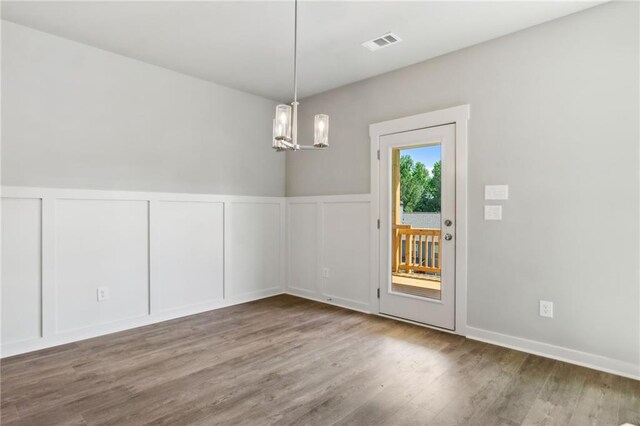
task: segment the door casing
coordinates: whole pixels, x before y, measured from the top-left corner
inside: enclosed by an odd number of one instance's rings
[[[380,136],[450,124],[455,124],[456,203],[455,213],[456,233],[456,259],[455,274],[456,280],[455,309],[455,331],[443,329],[392,317],[394,319],[461,335],[467,335],[467,179],[467,126],[470,115],[470,105],[461,105],[455,107],[372,124],[369,128],[371,152],[370,156],[371,166],[371,213],[372,222],[371,241],[371,305],[378,315],[386,316],[380,313],[378,298],[378,290],[381,284],[380,269],[380,231],[378,227],[378,221],[380,217],[379,169],[378,160],[379,156]]]

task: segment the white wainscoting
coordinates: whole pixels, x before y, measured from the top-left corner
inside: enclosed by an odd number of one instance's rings
[[[319,297],[320,279],[320,271],[321,265],[319,255],[321,249],[319,245],[321,238],[320,205],[316,202],[301,202],[289,201],[287,205],[288,265],[287,290],[299,294],[303,294],[313,297]]]
[[[288,245],[287,293],[334,304],[369,313],[377,313],[371,291],[371,250],[370,237],[372,220],[369,194],[357,195],[294,197],[287,198]]]
[[[155,265],[156,277],[152,304],[161,312],[224,300],[224,202],[201,202],[163,201],[157,203],[154,226],[157,230],[157,241],[153,242],[157,255]]]
[[[3,187],[2,199],[2,356],[8,356],[161,321],[282,293],[285,279],[285,199],[281,197],[257,197],[9,187]],[[98,302],[97,287],[108,287],[109,300]]]
[[[230,204],[227,210],[227,226],[229,238],[227,254],[229,258],[229,267],[226,271],[227,279],[230,284],[226,290],[226,294],[233,298],[241,298],[256,292],[270,292],[281,290],[281,272],[284,268],[281,234],[284,230],[284,208],[280,202],[264,203],[242,202],[236,202]]]
[[[377,315],[377,300],[372,282],[371,258],[377,253],[370,240],[376,219],[371,216],[371,195],[354,195],[299,197],[256,197],[73,190],[4,187],[2,202],[2,356],[8,356],[279,294],[283,292]],[[638,366],[543,343],[469,327],[467,337],[638,379]],[[109,287],[109,301],[97,302],[97,288],[101,286]]]
[[[117,321],[142,317],[149,314],[149,262],[148,201],[67,199],[56,199],[55,253],[56,265],[55,334],[61,334]],[[109,301],[97,302],[97,290],[101,286],[109,289]]]
[[[14,343],[38,339],[42,336],[42,324],[41,301],[42,294],[41,267],[41,218],[42,204],[40,199],[29,199],[7,198],[2,200],[2,234],[3,238],[2,251],[2,327],[1,331],[3,342]]]

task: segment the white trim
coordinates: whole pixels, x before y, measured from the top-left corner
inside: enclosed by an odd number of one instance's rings
[[[281,293],[284,293],[287,285],[288,275],[288,233],[288,225],[287,221],[288,213],[288,207],[286,203],[286,198],[282,197],[280,204],[280,228],[279,251],[280,255],[279,257],[280,261],[279,276],[279,289]]]
[[[336,297],[331,296],[325,297],[321,295],[313,294],[308,291],[296,289],[292,287],[290,287],[285,290],[285,294],[287,294],[302,298],[343,308],[367,314],[372,314],[369,308],[366,304]]]
[[[316,272],[320,269],[319,258],[320,257],[316,256],[316,268],[315,285],[316,291],[312,291],[307,289],[299,288],[292,285],[290,277],[292,273],[291,271],[292,263],[288,261],[291,251],[292,253],[291,228],[291,223],[289,219],[292,215],[291,210],[291,204],[303,204],[315,206],[316,210],[316,234],[317,242],[320,237],[320,224],[318,215],[319,203],[314,201],[299,201],[293,203],[287,200],[286,205],[286,251],[285,255],[287,259],[286,266],[285,284],[283,292],[284,290],[286,294],[292,294],[288,290],[294,290],[297,292],[311,296],[315,295],[320,283],[320,275]],[[320,248],[316,246],[316,254],[320,252]]]
[[[6,343],[0,347],[0,357],[5,357],[73,342],[115,332],[151,324],[170,319],[199,313],[283,293],[285,287],[286,247],[285,249],[286,197],[272,197],[229,195],[120,191],[7,186],[2,188],[2,198],[29,199],[41,199],[41,289],[41,335],[37,338]],[[148,308],[144,315],[119,319],[115,321],[68,330],[58,331],[56,324],[57,301],[56,286],[56,200],[96,200],[119,201],[142,201],[147,203],[148,213]],[[233,204],[249,203],[254,204],[269,204],[279,206],[280,218],[277,225],[280,229],[278,241],[280,256],[279,272],[277,282],[268,288],[230,297],[228,266],[230,260],[228,244],[224,244],[223,263],[223,299],[204,300],[197,303],[164,311],[160,310],[157,289],[152,285],[157,277],[157,236],[158,226],[156,212],[160,202],[194,202],[221,203],[224,209],[223,222],[223,240],[227,242],[231,217],[228,213]]]
[[[316,209],[316,247],[315,278],[315,290],[297,288],[290,278],[291,272],[291,264],[287,264],[287,275],[285,293],[304,298],[367,313],[373,313],[372,298],[365,301],[351,299],[334,295],[327,292],[321,272],[324,264],[325,244],[325,206],[344,203],[355,204],[370,204],[371,194],[348,194],[346,195],[329,195],[286,197],[287,213],[287,219],[291,216],[290,207],[294,205],[314,205]],[[290,229],[290,220],[287,221],[287,259],[292,249],[292,235]]]
[[[103,190],[71,189],[62,188],[28,187],[2,186],[2,198],[44,198],[67,199],[113,200],[142,201],[170,201],[215,202],[271,203],[276,204],[285,202],[285,197],[252,196],[234,195],[208,194],[172,193],[156,192],[117,191]]]
[[[2,187],[2,198],[23,198],[40,199],[42,208],[42,338],[10,343],[2,345],[2,357],[10,356],[90,338],[247,302],[284,293],[365,313],[379,314],[377,307],[377,217],[377,193],[372,179],[372,194],[290,197],[265,197],[199,194],[185,194],[19,187]],[[228,235],[228,210],[231,203],[240,202],[281,204],[281,229],[280,244],[282,268],[280,286],[229,298],[225,287],[225,300],[215,300],[159,313],[153,304],[153,293],[150,293],[150,314],[142,317],[132,318],[88,328],[55,334],[55,198],[119,200],[140,200],[149,202],[150,227],[154,224],[153,207],[159,201],[185,201],[224,202],[224,212],[225,240]],[[339,203],[343,202],[371,202],[371,264],[372,280],[370,304],[330,296],[311,292],[287,286],[288,220],[288,204],[315,203],[318,209],[318,222],[321,223],[321,208],[324,203]],[[456,295],[456,334],[465,335],[469,338],[571,363],[635,379],[640,379],[640,366],[606,357],[545,343],[466,326],[466,268],[459,269],[457,264],[458,291]],[[458,185],[457,213],[458,217],[458,236],[466,232],[466,184],[464,190]],[[150,280],[154,280],[153,233],[150,229]],[[460,263],[466,263],[466,243],[463,251],[459,243],[457,254]],[[456,138],[466,139],[466,126],[456,126]],[[457,161],[457,167],[462,160],[466,166],[466,144],[455,149],[464,149]],[[457,179],[466,183],[466,167],[459,167]],[[371,159],[377,161],[377,150],[371,149]],[[318,228],[318,243],[321,250],[322,231]],[[436,327],[404,321],[410,323],[446,332]],[[461,121],[464,115],[464,109],[459,112]],[[399,120],[392,120],[391,125],[396,126]],[[225,252],[225,265],[229,261]],[[225,286],[228,281],[225,269]],[[412,123],[416,117],[410,117]]]
[[[349,194],[347,195],[331,195],[309,196],[303,196],[287,197],[285,201],[289,204],[314,203],[339,203],[346,202],[350,203],[355,202],[371,202],[371,194]]]
[[[380,284],[379,269],[379,231],[376,223],[379,216],[379,184],[378,161],[379,140],[381,136],[431,127],[450,124],[455,124],[456,141],[456,262],[455,333],[463,336],[467,334],[467,188],[467,147],[468,143],[467,124],[470,117],[470,105],[462,105],[437,111],[371,124],[369,130],[371,144],[370,148],[371,174],[371,213],[372,217],[371,248],[371,289],[373,300],[372,307],[377,305],[376,311],[379,315],[379,303],[377,299],[377,290]]]
[[[369,134],[371,138],[407,131],[449,124],[462,123],[470,119],[470,106],[468,104],[444,109],[386,121],[372,124],[369,127]]]
[[[116,322],[64,332],[54,335],[47,339],[36,339],[2,345],[2,358],[70,343],[149,325],[187,316],[203,313],[209,311],[283,294],[280,288],[277,289],[265,290],[244,295],[227,300],[218,300],[184,308],[180,308],[147,316],[144,316],[122,320]]]
[[[55,246],[56,242],[55,230],[56,216],[56,203],[54,198],[47,197],[41,199],[41,306],[41,338],[46,339],[55,334],[57,329],[56,322],[57,303],[56,292],[56,250]]]
[[[223,205],[223,298],[226,298],[230,293],[228,286],[229,281],[230,283],[231,272],[227,265],[231,264],[232,261],[231,250],[228,243],[231,232],[231,225],[232,219],[231,208],[231,203],[225,202]]]
[[[148,285],[148,292],[149,296],[148,305],[148,315],[154,315],[161,312],[160,295],[159,293],[152,284],[156,280],[159,275],[158,271],[159,269],[157,254],[160,248],[158,245],[158,218],[156,212],[160,202],[157,200],[150,200],[148,203],[148,231],[149,239],[148,254],[149,258]]]
[[[513,336],[468,326],[467,329],[467,338],[533,354],[610,373],[638,380],[640,380],[640,366],[630,363],[602,356],[541,342]]]

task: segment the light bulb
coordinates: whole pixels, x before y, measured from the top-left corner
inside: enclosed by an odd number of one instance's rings
[[[274,138],[281,139],[291,139],[291,106],[282,104],[276,107],[276,111],[274,123],[275,128],[274,131]]]
[[[272,148],[277,149],[281,148],[280,147],[280,141],[276,139],[276,138],[278,131],[278,126],[277,121],[274,117],[273,122],[273,129],[272,144]]]
[[[322,148],[328,146],[328,139],[329,119],[328,115],[323,114],[315,115],[314,122],[314,146]]]

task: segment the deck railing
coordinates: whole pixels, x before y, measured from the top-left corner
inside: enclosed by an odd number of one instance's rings
[[[440,245],[441,233],[440,229],[434,228],[413,228],[409,225],[394,225],[393,230],[393,250],[394,254],[392,262],[392,268],[394,272],[405,271],[409,272],[413,271],[435,273],[440,273],[441,269],[440,260]]]

